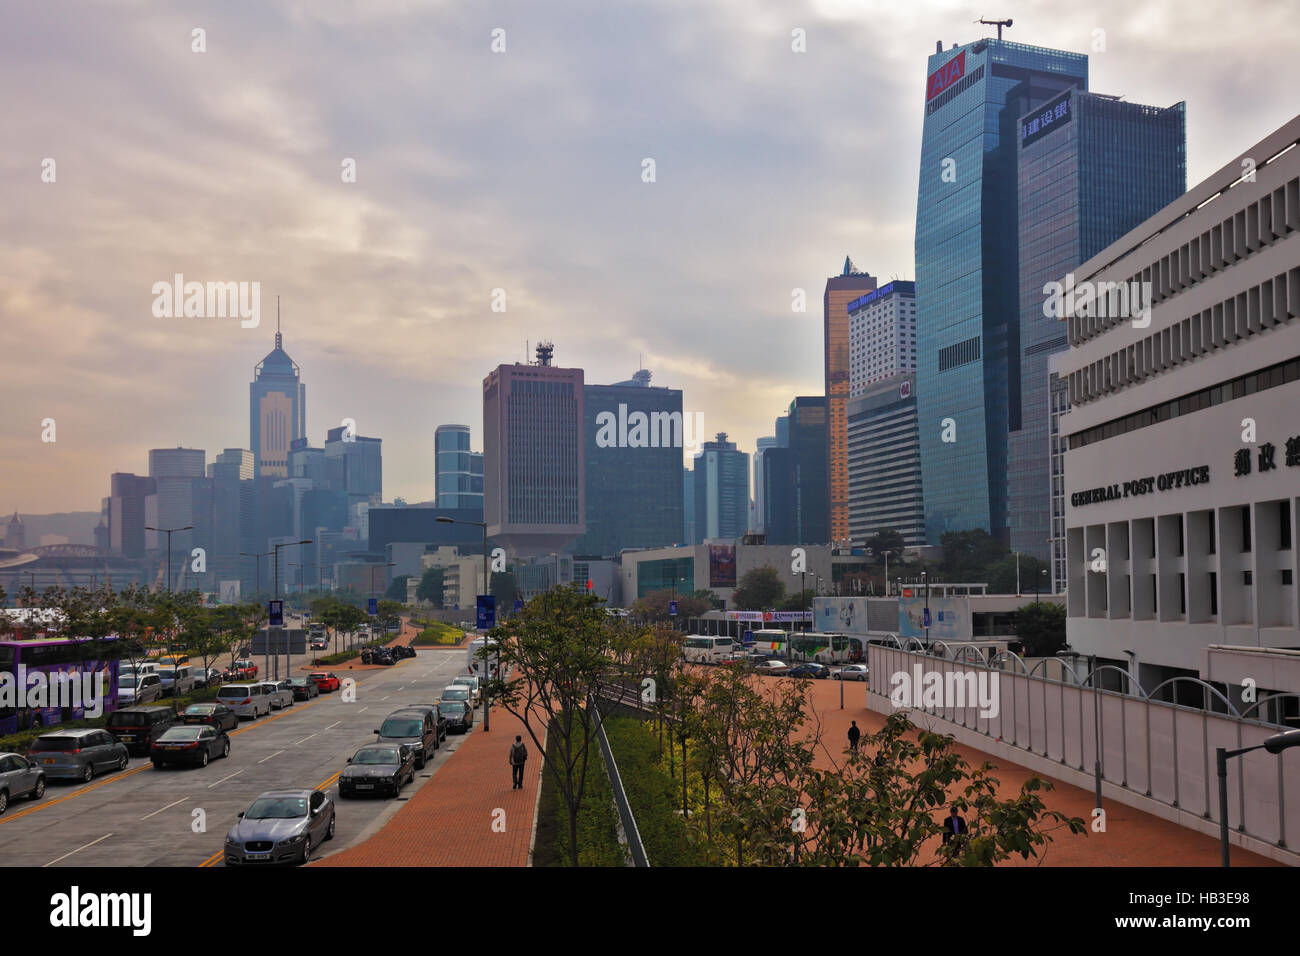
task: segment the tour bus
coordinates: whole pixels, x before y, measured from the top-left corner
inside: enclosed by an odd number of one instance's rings
[[[683,655],[686,662],[715,664],[735,651],[733,638],[726,636],[691,635],[685,638],[683,649]]]
[[[795,634],[791,640],[791,655],[793,659],[802,661],[809,660],[824,664],[862,663],[865,659],[864,654],[864,638],[844,635],[813,632]]]
[[[0,674],[8,678],[0,680],[0,736],[35,727],[52,726],[65,721],[85,718],[87,704],[104,714],[112,712],[117,704],[119,665],[118,660],[106,659],[106,648],[102,642],[71,638],[44,638],[31,640],[0,640]],[[33,682],[36,672],[43,676]],[[27,687],[19,687],[20,678]]]
[[[786,631],[779,629],[760,629],[745,632],[744,645],[746,649],[754,653],[783,656],[787,654],[791,635]]]

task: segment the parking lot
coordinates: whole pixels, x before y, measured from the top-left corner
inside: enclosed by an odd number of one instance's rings
[[[336,777],[359,746],[374,741],[374,730],[388,713],[404,705],[435,702],[442,688],[467,669],[465,649],[420,650],[417,657],[380,670],[337,670],[338,677],[355,679],[355,701],[346,701],[342,692],[331,692],[252,721],[246,719],[231,734],[231,756],[213,761],[207,767],[154,769],[147,758],[133,757],[126,771],[103,774],[87,785],[51,783],[44,798],[35,802],[15,801],[0,819],[0,866],[220,866],[225,834],[253,799],[266,790],[289,788],[322,788],[337,805],[337,835],[314,852],[313,860],[328,856],[375,832],[430,778],[466,738],[450,734],[435,757],[395,799],[372,798],[338,801]]]

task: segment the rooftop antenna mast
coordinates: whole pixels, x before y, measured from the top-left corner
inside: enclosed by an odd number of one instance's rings
[[[1004,26],[1010,28],[1013,23],[1013,19],[999,20],[990,20],[982,18],[974,22],[987,25],[993,25],[997,27],[998,33],[997,40],[1002,41],[1002,30]]]

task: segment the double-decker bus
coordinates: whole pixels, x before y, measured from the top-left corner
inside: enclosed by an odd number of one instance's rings
[[[111,713],[117,706],[118,660],[106,659],[104,642],[85,639],[48,637],[29,640],[0,639],[0,735],[10,734],[33,727],[45,727],[85,717]],[[45,676],[33,680],[32,675],[37,673]]]
[[[791,641],[791,658],[802,661],[807,660],[825,664],[861,663],[865,658],[864,638],[837,634],[813,632],[806,632],[793,635]]]
[[[733,638],[726,636],[690,635],[685,638],[683,645],[683,657],[687,662],[712,664],[720,662],[723,658],[733,653],[735,649]]]

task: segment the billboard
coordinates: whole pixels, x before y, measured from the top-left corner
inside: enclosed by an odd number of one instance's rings
[[[844,597],[819,597],[814,600],[814,630],[818,632],[840,634],[868,634],[867,602],[864,598]]]
[[[736,550],[735,545],[709,545],[709,587],[735,588],[737,584],[736,565]]]
[[[972,633],[969,597],[939,597],[931,595],[928,602],[930,614],[929,641],[970,640]],[[924,614],[927,602],[923,594],[917,591],[917,596],[911,598],[905,597],[899,601],[899,619],[898,636],[902,640],[912,637],[924,640],[926,633]]]
[[[241,583],[238,579],[233,581],[221,581],[219,585],[218,599],[220,603],[227,604],[236,604],[240,603]]]

